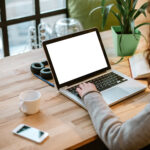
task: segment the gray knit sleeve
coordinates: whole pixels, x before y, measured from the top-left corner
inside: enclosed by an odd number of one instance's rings
[[[99,136],[109,149],[114,150],[137,150],[146,146],[146,145],[150,144],[150,104],[147,105],[146,108],[137,115],[124,123],[120,121],[118,117],[114,114],[105,102],[100,94],[93,92],[94,93],[90,93],[84,97],[84,101],[92,121],[96,131]]]

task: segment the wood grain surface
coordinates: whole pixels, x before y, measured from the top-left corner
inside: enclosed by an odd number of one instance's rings
[[[90,119],[87,111],[82,108],[64,96],[58,93],[57,89],[49,86],[45,83],[33,76],[30,70],[30,64],[34,62],[39,62],[46,59],[43,49],[39,49],[26,53],[15,56],[5,58],[0,60],[0,150],[53,150],[70,149],[74,149],[90,142],[98,138]],[[141,111],[149,101],[149,90],[147,89],[146,91],[141,93],[126,100],[111,107],[114,113],[123,121],[125,121],[131,118]],[[18,97],[21,92],[30,89],[38,90],[42,95],[41,103],[40,108],[40,112],[34,115],[25,115],[19,111],[19,99]],[[12,134],[12,130],[21,123],[27,124],[45,131],[49,133],[49,138],[41,144],[37,144],[35,143]],[[101,34],[105,47],[108,51],[113,50],[112,39],[111,31],[107,31],[102,33]],[[129,76],[130,76],[130,70],[127,58],[125,60],[118,64],[111,66],[115,69]],[[137,49],[141,50],[140,45]],[[146,81],[139,81],[145,83],[146,85]]]

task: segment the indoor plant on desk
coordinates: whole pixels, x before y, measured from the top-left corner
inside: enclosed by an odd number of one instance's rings
[[[108,14],[111,13],[116,17],[119,22],[120,25],[118,26],[112,26],[113,39],[114,43],[114,47],[117,52],[117,55],[120,56],[129,56],[133,55],[136,49],[141,35],[142,35],[138,29],[140,27],[144,25],[150,25],[150,23],[143,23],[136,26],[134,24],[135,19],[137,19],[142,13],[146,18],[146,10],[148,7],[150,3],[148,2],[146,2],[138,9],[135,8],[136,5],[138,0],[118,0],[114,1],[117,3],[113,4],[106,5],[106,1],[108,0],[102,0],[101,2],[101,6],[98,7],[93,9],[90,13],[91,14],[97,10],[97,9],[101,9],[102,17],[103,18],[102,23],[102,27],[103,29],[105,25],[107,20]],[[113,11],[111,7],[115,6],[117,10],[117,12]]]

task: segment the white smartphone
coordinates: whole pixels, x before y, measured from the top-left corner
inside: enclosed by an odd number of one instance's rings
[[[35,128],[29,126],[25,124],[21,124],[15,128],[12,132],[15,134],[31,140],[35,142],[40,143],[45,140],[48,136],[48,133]]]

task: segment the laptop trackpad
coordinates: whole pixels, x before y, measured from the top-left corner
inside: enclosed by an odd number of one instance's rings
[[[129,95],[130,93],[130,92],[126,90],[121,87],[115,87],[111,88],[101,92],[101,93],[103,96],[103,97],[107,104],[109,104],[118,100]]]

